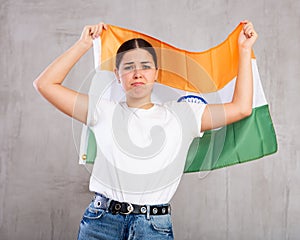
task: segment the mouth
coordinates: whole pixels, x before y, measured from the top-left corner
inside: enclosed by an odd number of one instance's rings
[[[136,87],[141,86],[146,84],[142,82],[141,82],[135,82],[130,85]]]

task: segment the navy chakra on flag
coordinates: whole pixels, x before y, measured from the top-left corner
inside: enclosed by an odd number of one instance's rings
[[[176,101],[179,102],[184,102],[197,103],[201,103],[208,104],[208,102],[202,97],[195,95],[186,95],[181,97]]]

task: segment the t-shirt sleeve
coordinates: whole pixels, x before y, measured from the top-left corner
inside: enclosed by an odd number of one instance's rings
[[[204,133],[201,129],[201,126],[202,116],[206,106],[206,104],[202,103],[182,102],[172,101],[165,104],[169,107],[177,112],[179,119],[181,119],[183,125],[189,128],[189,131],[193,138],[194,137],[202,137]]]
[[[96,125],[98,119],[97,116],[98,116],[97,109],[97,105],[98,99],[97,97],[93,95],[89,95],[88,98],[88,106],[87,121],[86,125],[89,127],[92,127]]]
[[[197,123],[197,128],[194,134],[195,134],[195,137],[202,137],[204,133],[201,129],[202,120],[202,116],[204,112],[206,105],[207,104],[201,103],[191,103],[187,102],[184,104],[188,104],[188,108],[190,108],[193,113]]]
[[[100,120],[101,115],[105,115],[107,114],[115,107],[116,103],[117,102],[115,102],[105,99],[102,97],[97,96],[90,94],[89,97],[88,109],[87,118],[87,123],[86,125],[91,128],[95,127],[95,126],[101,122],[101,118]]]

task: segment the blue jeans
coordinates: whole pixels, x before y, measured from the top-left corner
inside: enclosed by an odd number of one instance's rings
[[[114,215],[107,211],[94,206],[94,199],[85,211],[79,227],[78,240],[141,240],[145,239],[150,240],[173,240],[173,234],[171,218],[171,214],[163,215],[159,215],[155,216],[151,215],[149,220],[146,219],[146,215],[140,214],[132,214],[126,215],[118,214]]]

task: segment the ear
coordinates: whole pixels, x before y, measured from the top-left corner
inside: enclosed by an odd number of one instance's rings
[[[116,69],[115,67],[114,71],[116,78],[118,82],[119,84],[120,82],[120,77],[118,71],[117,67]]]
[[[157,82],[158,77],[159,73],[159,69],[157,67],[155,75],[155,82]]]

